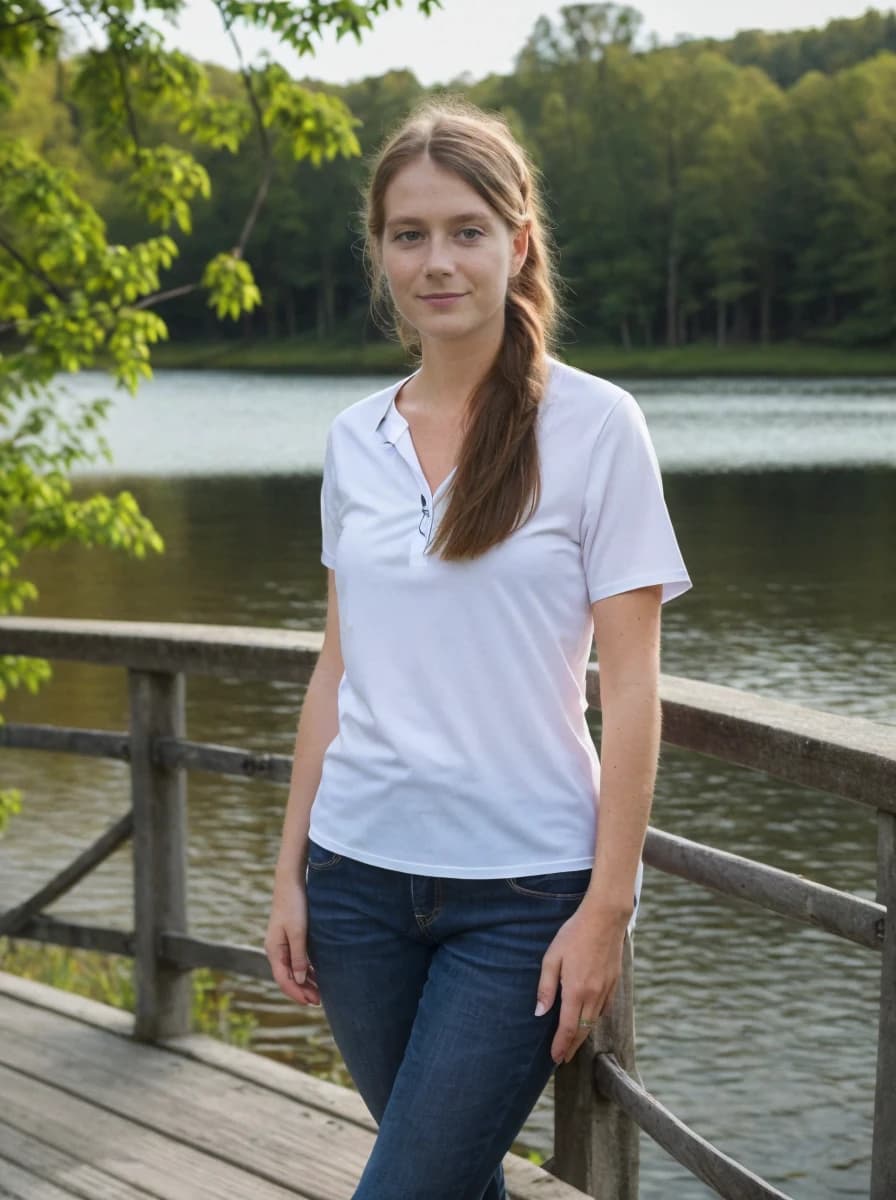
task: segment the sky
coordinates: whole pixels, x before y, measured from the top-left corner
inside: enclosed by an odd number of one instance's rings
[[[407,67],[426,86],[455,79],[467,71],[477,80],[490,73],[509,74],[515,57],[541,14],[554,18],[567,0],[442,0],[442,9],[428,18],[418,12],[415,0],[404,0],[403,5],[376,19],[374,30],[365,33],[361,46],[349,35],[337,41],[334,34],[322,39],[313,59],[283,52],[274,39],[240,32],[240,43],[249,61],[265,48],[293,74],[335,83],[345,83]],[[657,34],[662,42],[670,43],[680,35],[727,37],[744,28],[783,30],[824,26],[830,19],[859,17],[869,9],[890,10],[894,4],[875,5],[863,0],[713,0],[634,0],[633,5],[644,17],[643,32]],[[210,0],[188,0],[179,20],[180,30],[169,34],[168,41],[201,60],[235,66],[234,54]]]

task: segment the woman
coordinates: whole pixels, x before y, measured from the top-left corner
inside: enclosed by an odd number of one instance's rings
[[[413,375],[362,399],[335,418],[328,435],[322,492],[323,552],[329,596],[324,642],[301,713],[265,951],[283,993],[302,1004],[322,1003],[341,1055],[380,1130],[354,1200],[496,1200],[506,1197],[501,1162],[558,1062],[570,1060],[613,995],[640,893],[643,847],[659,751],[660,605],[691,587],[665,504],[660,474],[642,412],[628,392],[551,356],[557,320],[556,284],[534,169],[502,120],[455,98],[426,102],[387,140],[374,165],[366,199],[366,247],[375,297],[389,300],[398,336],[421,363]],[[593,636],[597,640],[602,704],[601,766],[585,723],[584,679]]]

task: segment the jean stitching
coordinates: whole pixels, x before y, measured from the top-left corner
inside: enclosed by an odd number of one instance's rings
[[[330,858],[321,862],[313,862],[309,860],[308,864],[309,870],[325,870],[336,865],[342,861],[343,856],[340,854],[333,854]]]
[[[428,928],[442,912],[443,908],[442,885],[437,877],[434,881],[434,900],[432,912],[428,915],[417,913],[415,909],[414,915],[419,927],[423,930],[427,930]]]
[[[572,893],[550,892],[539,891],[527,888],[520,885],[512,877],[505,880],[510,888],[520,894],[541,899],[576,899],[581,900],[587,894],[587,889],[580,892]]]

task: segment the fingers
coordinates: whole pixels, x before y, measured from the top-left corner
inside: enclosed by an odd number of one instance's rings
[[[560,964],[560,955],[552,955],[549,951],[543,958],[541,972],[537,989],[535,1016],[541,1016],[551,1009],[555,1000],[559,980]]]
[[[291,940],[284,927],[272,945],[266,942],[265,949],[271,968],[274,980],[285,995],[298,1003],[320,1005],[321,1001],[313,966],[309,962],[305,948],[305,938],[301,932],[294,932]]]
[[[593,1025],[601,1015],[609,1012],[618,981],[617,979],[605,993],[596,993],[583,987],[561,985],[561,1007],[559,1021],[551,1051],[555,1063],[570,1062],[592,1031]],[[591,1026],[580,1025],[580,1020],[592,1022]]]
[[[584,1038],[578,1035],[583,1034],[587,1036],[588,1030],[578,1026],[579,1017],[582,1011],[582,994],[580,990],[572,987],[562,987],[561,992],[561,1005],[558,1026],[552,1043],[551,1054],[555,1063],[559,1064],[565,1061],[569,1061]]]

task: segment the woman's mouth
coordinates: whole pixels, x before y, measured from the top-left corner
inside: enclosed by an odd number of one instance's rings
[[[434,293],[421,296],[421,299],[435,307],[447,307],[464,297],[464,293]]]

